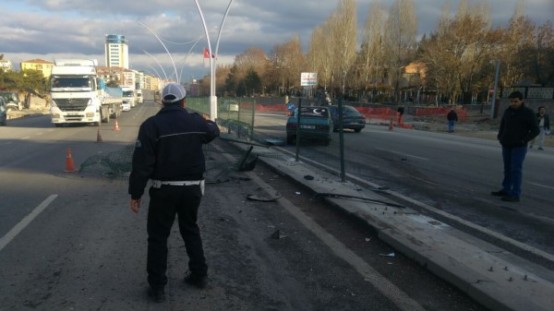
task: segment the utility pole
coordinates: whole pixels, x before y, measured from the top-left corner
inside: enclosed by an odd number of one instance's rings
[[[495,67],[496,65],[495,75],[494,88],[492,101],[491,110],[491,119],[495,119],[496,117],[496,104],[497,92],[499,76],[500,66],[500,60],[496,59],[498,60],[495,60]]]

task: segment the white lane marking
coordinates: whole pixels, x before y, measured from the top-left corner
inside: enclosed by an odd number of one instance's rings
[[[52,194],[41,203],[30,213],[26,216],[7,233],[0,239],[0,251],[6,246],[28,225],[51,203],[57,198],[58,194]]]
[[[349,264],[368,282],[391,301],[401,310],[410,311],[425,310],[418,302],[414,300],[375,269],[341,242],[334,237],[303,212],[291,202],[282,196],[277,201],[293,216],[320,239],[337,256]],[[263,181],[255,173],[247,173],[254,181],[266,189],[270,193],[275,193],[274,189]]]
[[[22,140],[26,140],[30,138],[30,136],[26,136],[21,138]]]
[[[532,182],[526,182],[529,184],[540,187],[548,189],[554,190],[554,187],[538,183]]]
[[[282,206],[294,217],[316,236],[337,256],[349,264],[368,282],[392,302],[401,310],[408,311],[424,311],[425,309],[418,303],[376,270],[341,242],[334,237],[303,212],[291,202],[282,196],[277,201]],[[275,193],[275,190],[254,173],[248,172],[247,174],[252,180],[263,188],[268,193]],[[223,156],[234,161],[235,159],[230,155],[223,153]],[[214,147],[221,152],[224,151],[217,146]]]

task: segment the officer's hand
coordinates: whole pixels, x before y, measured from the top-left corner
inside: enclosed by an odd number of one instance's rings
[[[133,213],[138,214],[140,207],[141,199],[131,199],[130,202],[130,208]]]

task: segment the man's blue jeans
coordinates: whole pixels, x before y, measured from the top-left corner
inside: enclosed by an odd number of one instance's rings
[[[502,185],[503,187],[503,191],[511,196],[517,197],[519,198],[521,194],[522,174],[523,161],[524,161],[527,151],[527,146],[509,148],[503,146],[502,150],[504,166],[504,177]]]
[[[454,132],[454,129],[456,122],[455,120],[448,120],[448,132]]]

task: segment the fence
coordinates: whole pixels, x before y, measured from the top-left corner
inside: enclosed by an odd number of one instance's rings
[[[287,115],[288,111],[285,104],[261,103],[256,103],[255,98],[219,98],[217,110],[218,112],[218,122],[223,125],[230,127],[239,127],[243,129],[248,129],[249,135],[253,135],[254,122],[256,113],[270,113]],[[394,125],[407,128],[411,128],[410,124],[405,124],[403,120],[403,115],[399,113],[395,106],[382,107],[354,106],[368,121],[386,122],[387,124],[392,121]],[[412,106],[405,109],[407,115],[414,117],[430,117],[443,118],[450,111],[450,107],[420,107]],[[187,107],[192,110],[209,117],[209,98],[205,97],[187,98]],[[460,123],[468,120],[468,110],[464,107],[456,109]]]

